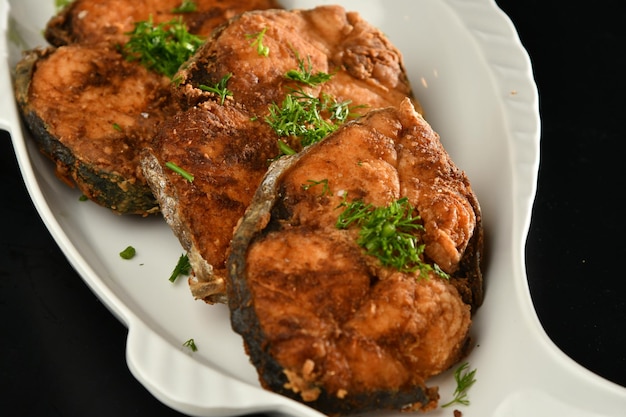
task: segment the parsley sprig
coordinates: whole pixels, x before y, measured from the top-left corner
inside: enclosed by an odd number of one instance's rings
[[[172,161],[168,161],[165,165],[171,170],[176,173],[180,175],[188,181],[191,182],[195,181],[194,180],[194,176],[190,173],[173,162]]]
[[[315,96],[305,91],[302,87],[316,87],[330,80],[333,75],[320,71],[314,72],[310,56],[305,60],[298,57],[298,68],[287,71],[284,75],[286,79],[297,82],[298,87],[289,87],[289,92],[280,105],[273,103],[269,106],[269,113],[264,119],[281,139],[278,144],[280,154],[293,154],[301,149],[324,139],[352,116],[352,109],[357,108],[351,105],[351,100],[339,101],[325,92]]]
[[[232,91],[228,90],[227,86],[228,82],[232,76],[232,73],[229,73],[222,77],[219,82],[212,86],[208,86],[203,84],[199,85],[199,88],[204,91],[210,92],[217,95],[221,100],[221,105],[223,105],[225,100],[227,96],[231,96],[233,95]]]
[[[55,6],[57,11],[59,11],[70,4],[74,0],[55,0]]]
[[[189,339],[183,343],[183,346],[189,349],[193,352],[197,352],[198,350],[196,343],[195,345],[195,340],[192,338]]]
[[[294,137],[298,139],[302,148],[320,141],[333,132],[346,121],[350,114],[350,101],[338,102],[328,94],[322,94],[318,98],[298,88],[287,95],[280,106],[272,103],[269,107],[269,113],[264,119],[280,137]]]
[[[252,34],[247,34],[245,35],[247,39],[253,39],[250,45],[256,47],[258,55],[268,57],[270,51],[269,47],[263,44],[263,40],[268,27],[264,27],[260,32]]]
[[[317,86],[332,79],[332,75],[324,72],[319,71],[314,74],[310,57],[309,55],[305,66],[304,60],[298,57],[298,69],[293,69],[286,72],[285,78],[313,87]]]
[[[196,11],[197,9],[197,4],[192,0],[183,0],[181,4],[177,7],[172,10],[173,13],[191,13]]]
[[[424,230],[420,215],[414,215],[414,209],[406,197],[401,198],[392,202],[387,206],[375,207],[360,200],[355,200],[349,203],[347,201],[347,194],[344,194],[344,200],[338,207],[344,207],[344,211],[340,214],[335,226],[340,229],[346,229],[353,224],[360,228],[357,244],[365,249],[366,253],[379,259],[382,265],[392,267],[402,272],[414,272],[420,270],[420,277],[427,277],[429,272],[433,272],[444,278],[449,277],[436,264],[431,265],[423,261],[424,244],[418,244],[417,233]]]
[[[179,68],[198,48],[205,41],[198,36],[189,33],[181,18],[175,18],[170,21],[155,25],[151,16],[148,21],[136,22],[134,30],[128,33],[130,40],[124,45],[123,49],[128,60],[137,60],[146,67],[171,78],[175,75]]]
[[[453,394],[454,398],[447,403],[442,405],[442,407],[447,407],[454,404],[470,405],[470,402],[467,393],[469,389],[476,381],[475,377],[476,369],[469,371],[468,369],[469,365],[466,361],[455,370],[454,376],[457,386]]]
[[[169,282],[175,282],[179,275],[188,275],[191,271],[191,265],[187,254],[182,254],[179,258],[177,264],[171,274],[169,278]]]
[[[329,183],[328,179],[316,180],[309,179],[306,184],[302,184],[301,186],[304,191],[308,190],[312,187],[316,186],[321,185],[322,190],[320,195],[323,196],[327,195],[332,196],[333,194],[331,190],[330,191]]]

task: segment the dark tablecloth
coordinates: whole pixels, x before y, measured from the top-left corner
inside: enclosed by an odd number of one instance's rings
[[[601,0],[581,6],[552,0],[500,0],[496,3],[511,17],[531,58],[539,90],[542,121],[541,162],[537,193],[526,250],[528,279],[538,316],[549,336],[565,353],[585,367],[611,381],[626,387],[626,317],[625,274],[621,261],[626,259],[626,217],[619,201],[624,187],[624,153],[626,109],[626,8],[622,0]],[[6,199],[0,206],[0,410],[16,409],[21,416],[175,416],[180,414],[164,406],[131,376],[124,359],[126,329],[94,296],[66,260],[40,220],[24,188],[8,136],[4,131],[0,140],[0,193]]]

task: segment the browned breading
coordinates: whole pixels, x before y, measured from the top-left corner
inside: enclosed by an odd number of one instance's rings
[[[482,292],[465,300],[457,289],[469,275],[475,277],[474,286],[482,287],[481,272],[463,270],[460,258],[474,258],[481,254],[466,251],[470,240],[481,239],[480,209],[465,174],[454,165],[439,142],[439,137],[406,99],[399,107],[372,111],[361,119],[346,124],[322,142],[306,149],[294,158],[275,164],[261,186],[234,236],[229,266],[229,298],[233,328],[242,335],[264,386],[304,402],[329,414],[347,414],[376,409],[427,409],[436,405],[437,391],[426,387],[427,379],[453,366],[468,352],[472,302],[481,300]],[[405,196],[422,217],[425,230],[426,262],[434,262],[428,255],[441,241],[453,243],[453,249],[445,253],[434,252],[452,273],[449,280],[431,272],[428,278],[420,277],[418,272],[403,272],[384,266],[375,258],[366,254],[357,244],[358,230],[336,228],[343,201],[357,199],[375,206],[384,206]],[[444,195],[433,204],[426,204],[431,186]],[[326,191],[319,185],[308,187],[312,181],[325,181]],[[465,213],[456,217],[452,228],[450,212]]]
[[[45,154],[55,161],[57,174],[70,185],[77,184],[81,191],[91,200],[120,214],[128,213],[145,215],[158,212],[159,206],[146,182],[139,164],[139,152],[155,135],[157,125],[175,114],[179,103],[171,97],[171,80],[144,68],[137,62],[130,62],[122,55],[120,46],[129,39],[127,32],[132,31],[136,22],[153,19],[155,23],[169,21],[179,15],[198,35],[207,36],[213,29],[238,13],[258,7],[265,8],[277,6],[272,0],[264,0],[240,2],[213,0],[195,0],[196,11],[180,13],[173,10],[183,3],[179,0],[115,0],[91,1],[75,0],[49,21],[45,36],[56,48],[29,51],[17,67],[16,88],[20,108],[29,129]]]
[[[380,30],[367,22],[358,13],[347,11],[338,6],[325,6],[307,10],[282,10],[256,11],[242,14],[215,32],[178,75],[181,87],[178,91],[182,99],[192,105],[208,98],[212,94],[199,90],[200,85],[214,86],[226,74],[234,74],[228,83],[228,89],[234,92],[234,101],[251,113],[262,115],[267,113],[267,106],[272,103],[281,103],[287,89],[295,84],[284,77],[286,72],[299,68],[300,61],[314,72],[334,74],[331,80],[307,91],[316,96],[323,92],[341,101],[350,100],[355,105],[365,105],[353,111],[362,114],[372,109],[395,105],[412,94],[401,53]],[[263,30],[262,42],[269,50],[268,56],[261,55],[252,43]],[[414,100],[414,104],[419,110],[419,104]]]
[[[284,77],[286,73],[303,65],[314,73],[320,72],[334,75],[328,82],[303,89],[312,96],[330,95],[340,102],[348,100],[355,106],[355,113],[398,104],[412,93],[401,54],[382,33],[359,16],[338,6],[326,6],[308,10],[275,10],[247,12],[220,27],[177,76],[181,81],[177,94],[192,115],[177,116],[180,121],[164,127],[152,149],[145,155],[144,172],[162,206],[168,206],[166,218],[175,231],[183,230],[179,225],[190,225],[184,235],[177,233],[185,249],[189,251],[195,276],[190,282],[194,296],[209,302],[225,299],[225,260],[233,229],[246,208],[268,165],[268,160],[278,155],[276,144],[279,136],[269,129],[264,119],[271,104],[280,104],[292,88],[300,88],[297,83]],[[174,173],[158,168],[170,160],[181,161],[196,177],[193,183],[182,181]],[[198,87],[216,85],[229,73],[227,88],[232,94],[223,104],[228,110],[210,110],[220,106],[221,98]],[[260,54],[252,43],[263,30],[263,45],[269,48],[268,56]],[[212,113],[217,117],[203,116],[202,132],[185,126],[187,119],[191,127],[202,112]],[[228,126],[228,133],[220,130],[222,125]]]
[[[76,184],[87,197],[119,213],[147,214],[157,212],[158,205],[147,185],[139,166],[139,152],[155,134],[157,125],[175,111],[175,101],[170,99],[170,79],[146,69],[137,63],[126,61],[116,49],[104,45],[96,47],[75,44],[56,48],[32,51],[19,63],[17,70],[17,96],[23,116],[43,152],[56,162],[56,174],[70,184]]]
[[[245,11],[260,9],[279,8],[278,3],[274,0],[194,0],[195,12],[179,12],[175,11],[183,4],[183,0],[75,0],[47,23],[45,37],[52,45],[59,46],[74,43],[90,43],[125,44],[129,39],[128,35],[134,28],[136,22],[152,19],[155,24],[167,22],[180,17],[188,27],[190,32],[202,36],[208,36],[214,28],[236,15]]]

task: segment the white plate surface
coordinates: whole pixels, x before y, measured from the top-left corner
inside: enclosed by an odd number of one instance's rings
[[[469,392],[470,406],[458,406],[464,417],[511,416],[622,416],[626,407],[626,390],[580,367],[555,347],[543,331],[531,303],[525,271],[524,248],[537,181],[540,127],[537,91],[528,57],[509,18],[490,0],[356,0],[331,2],[315,1],[284,2],[286,7],[336,3],[360,12],[365,18],[382,29],[403,52],[414,91],[452,158],[468,175],[482,205],[487,244],[486,299],[475,318],[473,333],[478,345],[468,358],[471,368],[477,368],[477,381]],[[11,74],[22,49],[46,44],[40,32],[54,11],[54,0],[0,0],[0,51],[2,62],[0,77],[0,128],[10,131],[18,161],[31,198],[54,239],[94,293],[129,328],[126,359],[131,372],[154,396],[176,410],[197,416],[224,416],[263,411],[303,416],[321,416],[315,410],[259,388],[256,374],[243,350],[241,338],[231,330],[226,306],[209,306],[192,299],[184,279],[172,285],[167,278],[183,249],[161,218],[119,217],[91,203],[78,202],[79,191],[71,190],[54,177],[52,164],[41,156],[21,126],[12,93]],[[450,372],[430,381],[440,386],[441,402],[449,400],[456,385]],[[117,254],[130,244],[137,249],[137,256],[126,262]],[[199,350],[193,354],[181,344],[193,337]],[[440,408],[427,415],[452,416],[452,410]],[[396,413],[373,413],[392,417]]]

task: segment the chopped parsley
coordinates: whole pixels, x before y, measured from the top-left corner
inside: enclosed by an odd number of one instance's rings
[[[128,33],[130,40],[124,45],[123,49],[128,60],[136,60],[149,69],[173,78],[181,65],[190,58],[205,40],[190,33],[180,17],[167,22],[161,23],[155,26],[151,16],[148,21],[136,22],[134,30]]]
[[[189,13],[194,12],[197,10],[197,6],[194,0],[183,0],[180,6],[177,7],[172,10],[173,13]]]
[[[117,123],[112,123],[112,126],[114,130],[119,131],[121,132],[122,130],[121,126]]]
[[[183,346],[190,349],[192,352],[196,352],[198,349],[193,338],[190,339],[183,343]]]
[[[127,246],[124,250],[119,253],[119,256],[124,259],[128,260],[133,258],[136,254],[136,251],[134,247],[132,246]]]
[[[321,196],[329,195],[331,196],[333,195],[331,191],[330,190],[328,179],[323,179],[318,181],[309,179],[308,181],[307,179],[307,184],[302,184],[302,187],[305,191],[315,186],[320,185],[322,186]]]
[[[171,274],[169,278],[169,282],[173,282],[181,275],[189,275],[191,271],[191,265],[188,257],[186,254],[182,254],[179,258],[177,264]]]
[[[308,86],[313,87],[328,81],[332,78],[332,75],[327,73],[318,71],[314,75],[313,72],[311,60],[309,55],[306,63],[309,64],[305,66],[304,60],[298,57],[298,69],[290,70],[285,74],[285,78],[304,84]]]
[[[281,155],[292,155],[297,153],[294,149],[289,146],[286,142],[282,140],[278,140],[277,143],[278,148]]]
[[[57,11],[58,11],[62,9],[73,2],[73,0],[55,0],[55,6]]]
[[[319,97],[312,96],[301,89],[293,91],[287,95],[280,106],[272,103],[269,107],[269,113],[264,120],[269,124],[278,136],[292,138],[299,140],[292,148],[298,147],[303,148],[320,141],[333,132],[346,121],[350,113],[350,101],[338,102],[328,94],[323,94]]]
[[[175,163],[171,161],[167,161],[165,165],[170,169],[180,175],[188,181],[191,182],[195,181],[194,180],[194,176],[179,166]]]
[[[319,71],[314,73],[309,56],[306,62],[298,57],[298,69],[289,70],[283,75],[286,79],[294,81],[301,86],[296,88],[291,88],[281,104],[273,103],[269,105],[268,112],[265,121],[281,139],[278,143],[280,155],[295,153],[303,148],[320,141],[333,132],[351,116],[351,101],[338,101],[330,95],[322,92],[319,96],[315,96],[305,91],[302,87],[315,87],[330,80],[333,75]]]
[[[267,30],[267,26],[260,31],[260,32],[252,34],[246,34],[246,39],[254,39],[250,45],[256,48],[258,55],[268,57],[270,51],[269,47],[263,44],[264,36]]]
[[[447,403],[442,405],[442,407],[447,407],[454,404],[470,405],[470,402],[467,393],[469,389],[476,381],[475,377],[476,369],[469,371],[468,369],[469,365],[466,361],[456,369],[454,375],[457,386],[453,394],[454,398]]]
[[[234,94],[229,90],[227,88],[227,84],[233,74],[232,73],[228,73],[217,83],[213,86],[209,86],[201,84],[199,88],[204,91],[210,92],[216,95],[221,98],[221,104],[223,105],[226,97]]]
[[[375,207],[360,200],[356,200],[350,203],[347,202],[347,194],[344,194],[344,200],[338,207],[344,207],[344,211],[339,216],[336,223],[337,229],[346,229],[353,224],[360,228],[357,244],[365,249],[366,253],[379,259],[383,266],[390,266],[402,272],[412,272],[419,271],[421,277],[427,277],[429,272],[433,272],[445,279],[449,276],[436,265],[426,264],[423,259],[424,244],[418,244],[417,233],[424,230],[420,215],[414,215],[414,209],[406,197],[392,202],[387,206]]]

